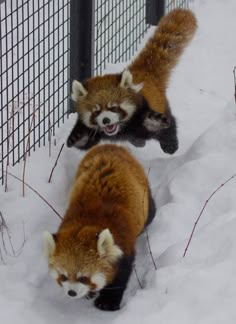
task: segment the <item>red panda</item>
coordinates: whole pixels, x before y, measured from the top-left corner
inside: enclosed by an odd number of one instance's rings
[[[75,146],[81,149],[87,149],[99,142],[103,138],[108,138],[113,141],[128,140],[135,145],[140,147],[145,145],[146,140],[153,138],[159,141],[163,151],[172,154],[178,149],[178,143],[175,119],[171,112],[166,95],[169,77],[185,47],[192,38],[197,27],[196,18],[191,11],[184,9],[175,9],[162,18],[154,34],[134,61],[120,74],[111,74],[90,78],[82,84],[74,79],[72,86],[72,98],[78,115],[78,119],[66,142],[69,147]]]
[[[94,303],[99,309],[112,311],[119,309],[123,294],[132,271],[132,266],[135,254],[135,245],[137,237],[155,216],[155,204],[152,198],[148,180],[142,167],[139,163],[125,148],[112,144],[106,144],[96,146],[89,150],[79,165],[75,181],[70,196],[69,204],[61,224],[56,234],[44,233],[46,253],[48,259],[49,271],[52,276],[65,291],[66,295],[72,298],[79,298],[94,293],[99,293]]]

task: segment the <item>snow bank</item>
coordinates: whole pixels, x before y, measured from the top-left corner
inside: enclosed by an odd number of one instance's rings
[[[198,224],[186,257],[182,256],[194,224],[205,202],[216,188],[236,172],[236,137],[235,104],[233,100],[227,104],[233,93],[232,72],[235,62],[236,44],[230,38],[236,27],[235,13],[236,5],[234,0],[221,1],[217,0],[195,0],[194,8],[199,20],[199,31],[173,74],[169,90],[169,96],[173,112],[179,121],[179,134],[181,146],[177,154],[169,157],[163,153],[155,142],[151,142],[143,149],[135,149],[127,144],[141,162],[149,175],[149,179],[158,209],[156,217],[148,230],[153,254],[159,270],[155,271],[150,257],[145,234],[140,237],[137,246],[136,270],[144,289],[140,288],[134,273],[125,295],[122,309],[114,313],[102,312],[96,309],[86,300],[72,301],[63,296],[61,291],[48,275],[46,261],[43,254],[42,231],[47,230],[54,232],[59,224],[60,219],[46,204],[27,188],[25,198],[22,197],[22,183],[8,175],[8,193],[1,188],[0,209],[11,231],[12,243],[16,249],[21,246],[25,236],[25,243],[21,254],[16,258],[7,256],[0,245],[5,264],[0,263],[0,301],[1,323],[9,324],[78,323],[105,323],[188,324],[203,323],[210,324],[235,323],[236,315],[235,301],[236,295],[236,259],[234,255],[236,248],[236,183],[234,179],[228,183],[214,195],[207,205]],[[57,134],[57,145],[53,147],[50,159],[47,147],[39,150],[27,159],[26,174],[26,181],[42,194],[62,216],[66,207],[67,199],[77,166],[83,154],[77,150],[64,148],[50,184],[48,178],[60,148],[75,121],[75,116],[71,116]],[[15,175],[22,177],[23,163],[9,170]],[[5,235],[8,252],[10,249],[10,243]],[[221,23],[223,14],[225,23]]]

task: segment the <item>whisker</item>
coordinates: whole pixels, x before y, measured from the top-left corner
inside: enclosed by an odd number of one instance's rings
[[[123,287],[106,287],[108,288],[103,288],[103,290],[110,290],[123,289]]]
[[[98,127],[96,127],[94,131],[94,133],[92,137],[93,138],[94,138],[98,130]]]

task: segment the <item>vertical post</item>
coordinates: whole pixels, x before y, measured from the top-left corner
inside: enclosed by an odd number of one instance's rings
[[[160,19],[165,13],[165,0],[146,0],[146,23],[149,24],[153,25],[157,25]]]
[[[94,36],[93,38],[94,30],[94,0],[71,0],[70,3],[70,90],[71,88],[71,84],[74,79],[81,81],[85,80],[92,75],[93,67],[93,48]]]

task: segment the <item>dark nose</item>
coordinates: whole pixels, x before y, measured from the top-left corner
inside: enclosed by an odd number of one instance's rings
[[[103,120],[103,124],[106,125],[106,124],[110,124],[111,120],[109,118],[105,117]]]
[[[70,297],[75,297],[77,294],[75,291],[71,290],[70,291],[69,289],[68,294]]]

